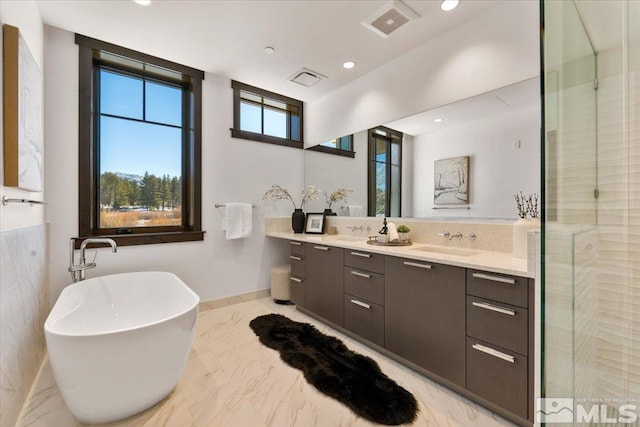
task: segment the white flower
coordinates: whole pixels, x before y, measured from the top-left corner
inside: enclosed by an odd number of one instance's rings
[[[266,191],[263,195],[262,200],[272,200],[276,201],[281,200],[289,200],[292,204],[295,210],[297,206],[293,198],[289,192],[285,189],[276,184],[273,184],[270,189]],[[315,188],[314,186],[309,186],[307,190],[301,190],[301,194],[302,198],[300,208],[303,208],[305,204],[311,201],[316,200],[319,194],[320,194],[320,190]]]
[[[353,191],[345,188],[340,188],[335,190],[329,195],[325,192],[324,194],[326,203],[328,206],[328,208],[331,208],[331,205],[336,202],[341,201],[347,201],[347,192]]]

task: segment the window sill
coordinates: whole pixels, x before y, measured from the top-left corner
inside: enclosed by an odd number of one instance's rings
[[[321,152],[329,154],[337,155],[346,157],[355,158],[355,151],[349,151],[320,145],[316,145],[311,147],[306,148],[307,150]]]
[[[106,235],[86,236],[74,238],[76,249],[79,249],[81,244],[85,239],[94,238],[110,238],[114,240],[118,246],[128,246],[154,244],[186,242],[199,241],[203,241],[205,231],[181,231],[177,232],[147,233],[119,235]],[[96,245],[100,246],[104,245]]]
[[[231,128],[231,136],[234,138],[239,138],[244,139],[285,146],[303,149],[303,141],[296,141],[257,133],[239,130]]]

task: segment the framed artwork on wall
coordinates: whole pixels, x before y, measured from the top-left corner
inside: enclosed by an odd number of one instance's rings
[[[469,156],[464,156],[455,158],[443,159],[434,161],[434,205],[464,204],[469,204]]]
[[[4,127],[3,131],[4,143],[4,185],[19,188],[30,191],[41,192],[43,187],[43,98],[42,75],[34,58],[16,26],[3,25],[3,111]]]

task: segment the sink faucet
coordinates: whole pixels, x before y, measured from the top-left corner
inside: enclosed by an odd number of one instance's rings
[[[449,233],[448,231],[445,231],[441,233],[436,233],[437,236],[440,236],[449,240],[451,240],[455,237],[456,238],[461,238],[463,237],[462,233],[458,232],[454,234]],[[475,238],[475,234],[474,237],[472,238]]]
[[[68,270],[71,274],[73,283],[84,280],[86,276],[86,270],[97,267],[94,262],[86,264],[86,249],[89,244],[97,243],[108,244],[112,247],[112,252],[117,252],[117,244],[113,239],[107,238],[89,238],[82,241],[80,248],[80,260],[79,264],[75,264],[75,239],[71,239],[70,252],[70,265]]]
[[[351,226],[345,227],[352,230],[353,231],[359,230],[363,231],[365,230],[365,226],[361,225],[359,226]],[[368,231],[372,230],[371,229],[371,226],[367,226],[366,229]]]

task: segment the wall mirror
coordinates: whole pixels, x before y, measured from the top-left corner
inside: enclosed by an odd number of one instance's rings
[[[305,150],[305,184],[315,186],[330,195],[333,190],[344,188],[349,190],[347,200],[333,203],[330,208],[339,216],[382,216],[380,209],[371,214],[370,204],[372,197],[380,197],[380,190],[393,188],[395,193],[386,197],[400,200],[401,217],[430,218],[458,218],[517,219],[517,213],[513,195],[521,191],[526,194],[540,193],[540,138],[541,118],[539,78],[533,78],[515,84],[380,125],[402,133],[401,164],[399,168],[387,164],[385,173],[372,174],[371,169],[386,167],[369,158],[379,159],[385,157],[370,147],[371,133],[368,128],[355,133],[351,139],[354,155],[348,156],[331,154],[311,147]],[[435,187],[440,180],[434,177],[434,161],[468,156],[467,182],[468,194],[467,203],[443,204],[434,202]],[[328,207],[323,195],[307,207],[307,211],[321,211]],[[375,182],[376,191],[371,191],[368,181]],[[337,140],[345,135],[336,135]]]

